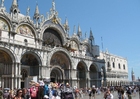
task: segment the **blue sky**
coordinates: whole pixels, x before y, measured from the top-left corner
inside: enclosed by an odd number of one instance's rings
[[[131,71],[133,67],[133,69],[137,79],[139,75],[140,77],[140,56],[139,52],[140,44],[140,14],[140,0],[55,0],[56,6],[56,10],[57,10],[59,15],[58,15],[61,19],[63,24],[67,16],[67,20],[68,18],[70,29],[70,35],[71,33],[72,35],[74,24],[77,28],[79,23],[80,26],[83,34],[83,39],[85,35],[86,32],[88,37],[88,35],[91,27],[95,40],[95,44],[100,46],[100,50],[105,50],[108,49],[109,52],[113,54],[127,58],[129,70],[129,80],[130,78]],[[46,13],[49,12],[49,11],[52,6],[52,0],[19,0],[19,8],[21,13],[26,14],[26,10],[29,5],[30,9],[30,16],[32,17],[34,13],[36,4],[38,4],[40,12],[40,14],[42,14],[46,16]],[[6,9],[9,13],[10,7],[11,5],[13,0],[5,0],[5,3]],[[103,49],[102,48],[101,43],[102,45],[101,36],[103,39]]]

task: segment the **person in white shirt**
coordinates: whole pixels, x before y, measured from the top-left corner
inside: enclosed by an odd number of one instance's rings
[[[113,95],[108,88],[104,96],[105,99],[113,99]]]

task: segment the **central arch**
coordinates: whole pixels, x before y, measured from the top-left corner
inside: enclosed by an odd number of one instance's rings
[[[50,61],[50,65],[52,69],[53,68],[51,72],[50,78],[54,81],[65,82],[63,83],[67,82],[70,82],[70,77],[71,79],[70,75],[71,77],[70,72],[71,66],[69,57],[66,55],[67,54],[61,51],[57,51],[59,52],[55,52],[52,56]],[[60,77],[58,77],[59,74]]]

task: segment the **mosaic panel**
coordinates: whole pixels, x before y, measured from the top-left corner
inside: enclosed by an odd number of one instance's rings
[[[30,27],[26,25],[22,25],[18,27],[17,32],[18,33],[23,35],[32,36],[33,36],[33,33]]]
[[[9,31],[9,26],[7,22],[5,20],[1,19],[0,20],[0,29],[2,30]]]

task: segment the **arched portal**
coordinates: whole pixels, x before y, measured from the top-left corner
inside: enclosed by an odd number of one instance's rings
[[[51,82],[56,83],[54,82],[59,82],[59,83],[63,82],[63,73],[61,69],[57,67],[54,67],[51,72],[50,76],[51,80]]]
[[[66,54],[67,53],[61,52],[63,51],[59,51],[55,53],[54,53],[51,59],[50,64],[52,69],[51,74],[51,76],[50,74],[52,81],[54,79],[56,81],[60,81],[65,83],[68,82],[70,83],[71,77],[70,72],[71,74],[71,67],[70,60]],[[58,79],[58,75],[55,74],[59,74],[60,77]],[[54,68],[57,66],[59,68]]]
[[[6,87],[11,88],[11,85],[12,81],[8,79],[10,79],[8,75],[12,75],[12,69],[13,71],[12,66],[12,59],[9,54],[5,51],[4,50],[0,50],[0,84],[2,87]],[[4,75],[6,76],[3,76]]]
[[[32,79],[34,77],[38,77],[39,75],[39,62],[36,56],[31,53],[25,53],[22,58],[21,61],[21,76],[22,74],[21,82],[21,88],[25,87],[25,82],[29,81],[28,80],[28,79]]]
[[[91,85],[90,85],[92,88],[92,85],[99,86],[98,85],[97,77],[99,80],[98,75],[98,71],[96,67],[96,65],[92,64],[90,67],[90,74],[89,72],[90,79],[90,83]]]
[[[86,71],[85,64],[83,62],[79,62],[77,68],[77,78],[78,86],[79,88],[83,88],[86,87]]]

